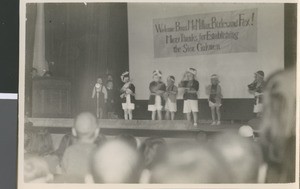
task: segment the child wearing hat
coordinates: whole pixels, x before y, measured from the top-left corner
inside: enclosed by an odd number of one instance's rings
[[[208,99],[209,106],[211,109],[212,121],[213,121],[211,125],[220,125],[221,123],[220,121],[221,117],[220,108],[222,104],[221,103],[222,96],[221,87],[219,84],[220,83],[218,75],[214,74],[211,77],[211,84],[207,86],[206,91],[207,94],[209,98]],[[217,115],[217,121],[216,118],[216,113]]]
[[[124,111],[124,119],[127,120],[132,120],[133,114],[132,116],[132,112],[135,108],[135,103],[134,105],[135,97],[135,88],[134,84],[130,81],[129,72],[127,71],[121,75],[121,79],[124,84],[120,91],[121,91],[121,95],[120,96],[122,100],[122,108]]]
[[[254,94],[255,99],[255,103],[253,112],[257,114],[258,117],[261,116],[261,115],[263,108],[262,100],[264,87],[265,86],[264,77],[264,72],[260,70],[255,73],[254,74],[254,81],[250,84],[248,85],[248,89],[251,94]]]
[[[196,69],[193,68],[189,68],[185,73],[183,78],[179,85],[179,87],[185,88],[184,89],[184,93],[183,98],[184,100],[183,113],[185,113],[188,121],[191,121],[191,112],[193,115],[194,126],[197,126],[198,116],[198,97],[197,93],[199,89],[199,83],[195,78],[197,72]]]
[[[151,115],[152,120],[155,120],[156,116],[156,111],[157,113],[158,120],[162,120],[162,116],[161,112],[163,107],[163,100],[162,96],[163,96],[166,90],[166,88],[165,84],[161,81],[162,73],[160,70],[154,70],[153,73],[153,80],[150,84],[149,86],[150,94],[148,106],[148,111],[151,111],[152,113],[152,117]]]
[[[167,120],[169,120],[171,114],[171,120],[174,120],[175,116],[175,112],[177,111],[177,103],[176,101],[177,97],[178,89],[175,85],[175,77],[173,76],[169,76],[167,79],[167,84],[166,91],[164,95],[166,103],[165,104],[166,115],[165,115]]]

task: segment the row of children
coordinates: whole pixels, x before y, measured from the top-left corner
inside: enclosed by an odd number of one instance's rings
[[[153,80],[149,86],[150,95],[148,105],[148,111],[152,112],[151,120],[159,119],[157,120],[162,120],[162,110],[166,110],[166,119],[175,120],[175,113],[177,110],[177,100],[178,88],[179,87],[184,89],[184,96],[183,94],[184,102],[183,113],[187,114],[187,120],[190,121],[191,119],[191,115],[193,115],[193,122],[195,126],[197,125],[198,115],[198,97],[197,93],[199,89],[199,83],[196,79],[196,75],[197,71],[193,68],[189,68],[185,73],[178,87],[177,86],[175,84],[175,77],[171,75],[167,77],[167,86],[162,80],[162,72],[159,70],[153,70]],[[213,125],[219,125],[221,117],[220,111],[221,101],[222,97],[221,88],[219,84],[219,77],[214,73],[211,77],[211,83],[206,90],[209,97],[208,101],[211,108],[212,112]],[[135,88],[134,84],[130,80],[129,76],[129,72],[124,72],[121,76],[122,81],[125,83],[121,90],[121,96],[120,96],[123,100],[122,107],[124,111],[124,119],[132,119],[132,110],[134,110]],[[217,112],[217,120],[215,115]]]
[[[173,120],[175,119],[175,112],[177,112],[177,100],[178,88],[182,88],[184,91],[183,98],[184,102],[183,107],[183,113],[185,113],[188,121],[191,121],[192,115],[194,125],[197,126],[198,114],[198,97],[199,83],[196,78],[197,71],[193,68],[189,68],[185,73],[181,81],[179,82],[178,87],[175,84],[175,77],[171,75],[167,77],[167,85],[162,80],[162,72],[159,70],[153,70],[152,77],[153,81],[150,82],[149,87],[149,93],[150,91],[148,106],[148,111],[152,112],[151,118],[154,119],[162,120],[162,111],[166,110],[165,118]],[[211,84],[206,87],[206,93],[208,97],[208,104],[211,110],[212,120],[212,125],[220,125],[221,115],[220,108],[222,104],[222,92],[218,75],[213,73],[211,76]],[[132,112],[135,108],[135,87],[130,79],[129,72],[127,71],[121,75],[121,79],[124,84],[120,91],[121,93],[120,97],[122,102],[122,108],[124,111],[124,116],[125,120],[133,118]],[[262,98],[264,82],[264,71],[259,71],[255,73],[255,79],[252,83],[248,85],[249,92],[254,94],[256,100],[254,108],[254,112],[259,114],[262,110]],[[101,79],[98,79],[93,91],[93,98],[97,97],[97,118],[100,111],[108,98],[107,91],[100,82],[102,82]],[[107,103],[111,103],[110,99]]]

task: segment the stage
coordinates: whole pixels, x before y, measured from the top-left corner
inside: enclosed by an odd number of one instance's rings
[[[194,136],[200,132],[204,132],[208,135],[215,134],[220,132],[229,131],[238,131],[239,127],[245,124],[240,123],[235,123],[225,122],[220,125],[216,125],[212,126],[208,121],[200,121],[197,127],[190,123],[185,120],[176,120],[172,121],[168,120],[155,121],[149,120],[132,120],[110,119],[99,119],[99,125],[101,129],[101,133],[108,135],[130,134],[135,136],[144,137],[154,136],[167,137],[173,138],[176,137],[189,137]],[[33,123],[33,126],[38,127],[44,127],[48,128],[51,133],[62,134],[70,131],[74,121],[73,119],[55,118],[29,118],[29,121]]]

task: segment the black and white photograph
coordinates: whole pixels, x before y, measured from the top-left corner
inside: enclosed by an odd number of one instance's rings
[[[190,184],[193,188],[214,187],[269,188],[295,188],[299,188],[298,140],[296,122],[296,115],[297,51],[297,3],[289,3],[161,2],[117,2],[25,1],[20,4],[20,49],[18,185],[20,189],[42,187],[31,183],[38,183],[56,189],[78,184],[82,188],[111,186],[122,188],[122,184],[131,184],[128,188],[151,187],[187,188]]]

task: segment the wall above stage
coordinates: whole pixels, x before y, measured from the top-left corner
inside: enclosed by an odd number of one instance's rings
[[[128,24],[129,46],[129,66],[131,77],[136,87],[136,99],[141,100],[148,99],[149,92],[148,87],[152,77],[152,71],[159,68],[163,73],[163,80],[165,81],[168,75],[172,74],[176,77],[177,82],[181,80],[184,71],[189,67],[195,67],[198,71],[198,79],[200,82],[200,89],[199,96],[201,99],[206,98],[205,91],[205,86],[209,84],[210,80],[210,75],[215,73],[220,76],[221,84],[224,98],[249,98],[253,97],[247,92],[247,85],[253,81],[253,73],[258,70],[263,70],[267,76],[276,70],[284,68],[284,4],[278,4],[199,4],[190,3],[185,4],[153,3],[149,4],[139,3],[128,3]],[[224,12],[229,11],[244,11],[242,10],[256,9],[257,26],[256,30],[257,34],[257,52],[235,52],[223,54],[207,54],[184,56],[155,58],[154,49],[154,38],[153,23],[159,19],[173,18],[175,19],[184,16]]]

